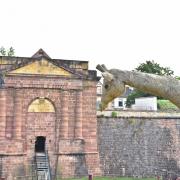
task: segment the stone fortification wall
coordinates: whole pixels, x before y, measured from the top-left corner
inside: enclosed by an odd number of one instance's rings
[[[98,141],[100,156],[100,160],[102,171],[104,175],[127,176],[137,176],[152,177],[156,175],[162,175],[167,172],[177,175],[180,171],[180,113],[168,113],[146,112],[119,112],[118,117],[114,118],[106,116],[104,117],[102,116],[98,118]]]

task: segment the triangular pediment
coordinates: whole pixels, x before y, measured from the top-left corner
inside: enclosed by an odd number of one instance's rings
[[[9,75],[14,74],[22,74],[39,75],[56,75],[67,76],[71,76],[72,74],[71,72],[61,67],[59,67],[55,65],[49,61],[45,59],[40,59],[42,60],[38,60],[24,66],[16,69],[9,72],[8,73]]]
[[[32,57],[32,58],[45,57],[49,59],[51,59],[49,55],[42,49],[39,49]]]

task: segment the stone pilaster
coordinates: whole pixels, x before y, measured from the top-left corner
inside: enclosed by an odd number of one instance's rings
[[[20,139],[22,138],[21,134],[22,136],[22,96],[23,96],[22,92],[18,89],[16,89],[14,93],[14,138],[16,139]]]
[[[6,93],[5,89],[0,89],[0,138],[4,138],[5,136],[6,119]]]
[[[68,97],[68,93],[67,91],[63,91],[62,94],[62,107],[61,105],[62,113],[61,111],[62,115],[61,118],[62,116],[62,118],[60,130],[60,137],[65,139],[68,138],[68,118],[69,120],[68,115],[68,105],[69,101],[68,103],[69,98]]]
[[[82,91],[77,91],[76,98],[76,109],[75,113],[76,111],[75,118],[76,116],[75,123],[75,138],[80,139],[82,139]]]
[[[6,138],[11,139],[13,135],[13,128],[14,112],[14,88],[7,88],[6,90],[5,88],[5,93],[3,94],[6,102],[5,101],[5,105],[6,121],[5,134]]]

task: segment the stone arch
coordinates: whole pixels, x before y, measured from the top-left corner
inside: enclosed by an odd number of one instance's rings
[[[43,97],[38,97],[34,99],[29,103],[28,108],[28,112],[56,112],[56,109],[54,104],[50,99]]]
[[[56,130],[57,112],[58,106],[58,102],[53,95],[50,96],[44,93],[43,96],[41,93],[41,97],[38,93],[39,96],[31,95],[28,97],[28,101],[26,103],[26,118],[24,126],[26,134],[25,133],[26,138],[27,158],[32,158],[35,150],[39,151],[36,143],[39,142],[36,140],[40,137],[42,137],[47,141],[44,141],[42,145],[42,140],[40,143],[39,141],[40,151],[45,150],[45,148],[47,148],[50,156],[54,157],[53,155],[55,150],[54,146],[55,148],[57,146],[56,139],[56,135],[57,131]]]

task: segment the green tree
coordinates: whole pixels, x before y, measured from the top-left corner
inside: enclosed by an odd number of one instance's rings
[[[152,96],[150,94],[146,93],[143,92],[136,89],[134,89],[134,90],[127,98],[126,105],[127,107],[131,107],[131,105],[135,103],[135,98],[141,97],[145,97]]]
[[[4,47],[2,46],[0,49],[0,53],[3,57],[4,56],[6,55],[6,51]]]
[[[163,75],[170,76],[174,75],[174,71],[172,71],[169,67],[165,67],[159,66],[161,65],[157,63],[152,60],[153,61],[146,61],[145,63],[141,63],[137,68],[134,69],[137,71],[148,73],[159,75]],[[127,99],[126,106],[129,107],[133,104],[135,103],[135,98],[141,97],[145,97],[152,96],[151,94],[140,91],[137,89],[135,89],[128,97]],[[158,97],[158,99],[161,99],[161,97]]]
[[[164,75],[170,76],[174,75],[174,71],[172,70],[168,67],[164,67],[160,66],[161,65],[157,63],[153,60],[151,61],[146,61],[146,62],[139,65],[135,70],[142,72],[151,73],[151,74]]]
[[[13,47],[11,47],[8,49],[6,49],[2,46],[0,49],[0,55],[5,56],[14,56],[15,55],[15,51]]]

